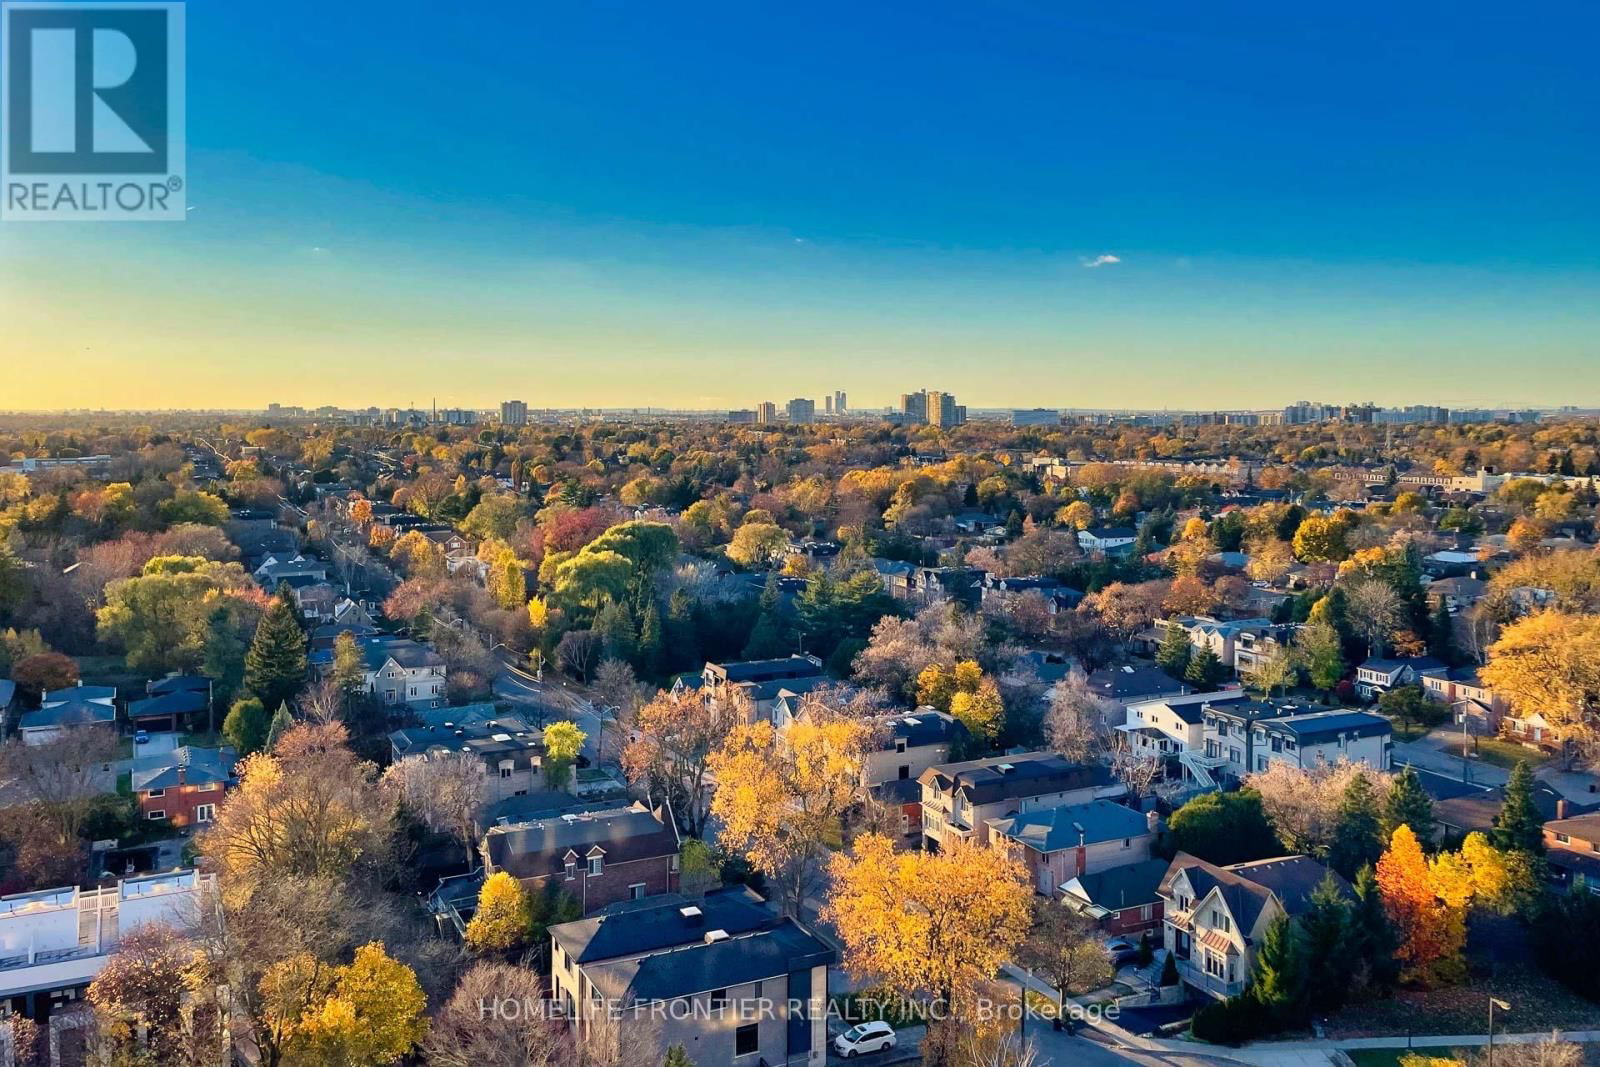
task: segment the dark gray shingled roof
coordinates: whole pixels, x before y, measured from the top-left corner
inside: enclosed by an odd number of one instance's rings
[[[835,950],[790,919],[782,919],[773,927],[709,943],[699,942],[636,958],[589,965],[583,969],[599,993],[621,1004],[667,1000],[778,977],[835,961]]]

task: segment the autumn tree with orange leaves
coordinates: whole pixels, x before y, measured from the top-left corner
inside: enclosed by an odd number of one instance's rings
[[[1460,886],[1445,871],[1443,879],[1435,877],[1411,828],[1403,824],[1394,829],[1390,846],[1376,865],[1376,877],[1386,912],[1400,940],[1395,955],[1402,965],[1401,978],[1405,981],[1426,984],[1459,976],[1465,942],[1465,910],[1470,891],[1463,900]],[[1442,881],[1445,895],[1439,893]]]

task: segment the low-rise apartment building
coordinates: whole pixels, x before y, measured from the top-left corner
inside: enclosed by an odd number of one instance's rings
[[[183,930],[197,929],[207,908],[215,906],[215,875],[189,869],[130,878],[91,891],[72,886],[0,897],[0,1000],[13,1012],[39,1021],[79,1000],[124,935],[146,924],[161,923]]]

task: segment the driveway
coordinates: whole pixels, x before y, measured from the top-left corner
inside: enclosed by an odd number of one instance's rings
[[[1454,740],[1459,740],[1459,731],[1446,727],[1441,727],[1414,741],[1396,743],[1393,750],[1392,765],[1396,770],[1407,765],[1462,781],[1465,767],[1466,781],[1489,787],[1504,786],[1510,773],[1506,770],[1481,760],[1465,760],[1444,750],[1443,746]]]
[[[169,753],[176,750],[181,735],[171,732],[150,733],[149,739],[146,743],[134,745],[134,757],[149,756]]]

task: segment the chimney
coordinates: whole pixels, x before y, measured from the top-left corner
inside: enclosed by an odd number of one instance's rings
[[[1080,823],[1074,822],[1073,827],[1078,833],[1078,844],[1075,851],[1076,876],[1081,877],[1086,873],[1086,831]]]
[[[1568,801],[1563,797],[1557,799],[1555,807],[1555,820],[1565,820],[1568,816]]]

